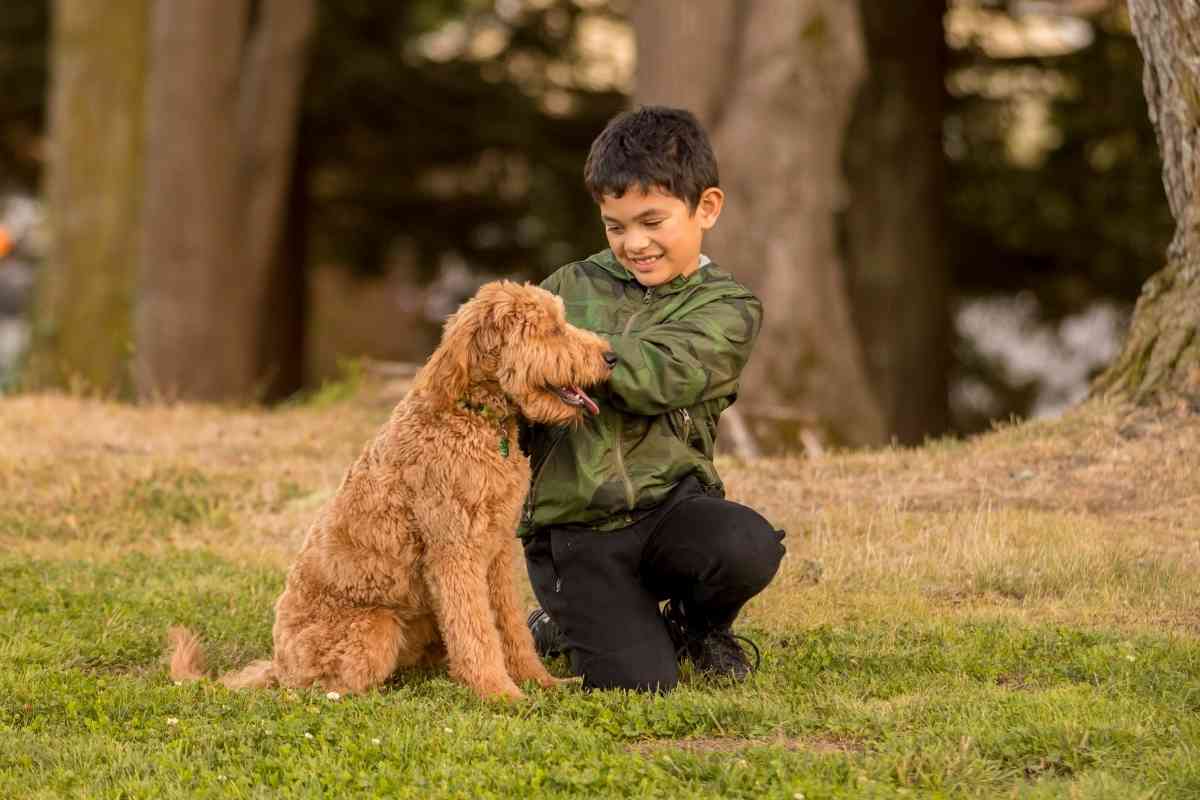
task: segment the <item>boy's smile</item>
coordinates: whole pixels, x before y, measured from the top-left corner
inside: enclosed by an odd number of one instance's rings
[[[681,275],[686,276],[698,270],[703,232],[713,227],[720,213],[723,202],[723,193],[719,188],[711,187],[702,193],[694,213],[690,213],[686,202],[656,187],[644,192],[634,185],[620,197],[605,194],[602,198],[600,208],[608,242],[618,260],[643,286],[652,287],[662,285]]]

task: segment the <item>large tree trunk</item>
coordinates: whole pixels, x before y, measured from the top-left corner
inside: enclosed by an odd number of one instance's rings
[[[860,93],[847,140],[847,173],[852,195],[844,220],[844,235],[853,317],[865,351],[868,375],[878,394],[889,433],[902,444],[920,444],[927,436],[943,434],[948,426],[949,315],[947,267],[944,246],[944,160],[942,131],[945,55],[943,23],[946,0],[916,0],[907,3],[869,2],[861,4],[870,68],[867,82]]]
[[[308,370],[306,365],[309,294],[307,269],[310,215],[310,198],[308,192],[309,168],[301,135],[291,173],[290,187],[286,192],[287,205],[276,250],[272,257],[265,294],[269,299],[259,319],[259,362],[267,371],[263,389],[263,399],[269,402],[282,400],[292,395],[306,383]]]
[[[1194,0],[1129,0],[1134,32],[1145,61],[1144,89],[1162,153],[1164,185],[1177,228],[1167,253],[1167,265],[1145,284],[1122,355],[1093,385],[1093,394],[1143,402],[1162,397],[1189,397],[1195,410],[1200,411],[1200,10]]]
[[[149,0],[129,0],[113,7],[90,0],[56,0],[53,9],[52,70],[49,110],[50,149],[45,183],[50,231],[50,252],[40,275],[33,317],[34,336],[26,378],[35,387],[82,381],[84,385],[115,396],[127,393],[131,385],[128,363],[132,331],[130,322],[141,206],[143,109],[146,53],[144,46]]]
[[[728,204],[706,250],[764,299],[766,321],[753,357],[744,374],[739,404],[759,442],[773,449],[796,449],[817,430],[822,438],[836,444],[867,445],[885,441],[885,424],[850,314],[844,265],[837,246],[836,217],[846,207],[846,187],[842,172],[844,142],[855,99],[866,71],[858,3],[845,0],[699,0],[689,3],[640,3],[632,15],[640,44],[636,100],[691,107],[709,129],[719,160]]]
[[[154,12],[146,167],[147,206],[142,245],[141,294],[137,317],[137,382],[140,395],[205,400],[249,400],[287,391],[279,382],[284,357],[274,350],[262,320],[279,311],[275,305],[304,297],[278,278],[288,188],[295,144],[297,112],[307,50],[315,22],[315,0],[228,0],[217,12],[203,0],[160,0]]]

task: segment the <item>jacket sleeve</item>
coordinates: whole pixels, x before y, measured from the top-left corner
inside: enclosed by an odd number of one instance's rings
[[[686,408],[709,399],[736,394],[739,376],[749,357],[762,323],[762,304],[752,296],[719,297],[687,313],[683,318],[658,324],[633,334],[609,336],[610,345],[619,358],[609,382],[610,400],[618,410],[643,415],[659,415],[676,408]]]

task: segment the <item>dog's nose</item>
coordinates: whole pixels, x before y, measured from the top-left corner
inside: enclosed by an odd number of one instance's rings
[[[607,366],[611,369],[615,367],[619,360],[617,354],[611,351],[603,353],[603,358]]]

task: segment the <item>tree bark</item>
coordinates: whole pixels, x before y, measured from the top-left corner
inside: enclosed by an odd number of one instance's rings
[[[91,0],[56,0],[53,7],[52,76],[49,109],[49,156],[45,184],[50,232],[49,256],[40,274],[33,315],[33,343],[25,377],[32,387],[58,386],[78,381],[95,390],[120,397],[131,390],[129,359],[132,334],[131,316],[141,202],[143,114],[146,52],[144,46],[149,0],[130,0],[113,9]]]
[[[1149,112],[1157,134],[1163,159],[1163,178],[1169,204],[1178,227],[1168,249],[1166,267],[1146,282],[1135,310],[1132,326],[1121,356],[1094,384],[1092,394],[1137,402],[1187,397],[1195,411],[1200,411],[1200,193],[1200,5],[1194,0],[1129,0],[1133,30],[1145,61],[1143,81]]]
[[[758,442],[767,449],[796,450],[816,431],[833,444],[868,445],[885,441],[885,420],[868,377],[862,349],[850,315],[844,264],[837,245],[836,218],[846,205],[847,193],[842,168],[844,142],[855,99],[866,70],[858,4],[841,0],[701,0],[687,4],[639,3],[633,16],[640,43],[636,101],[689,106],[707,127],[720,163],[728,204],[705,249],[765,300],[765,322],[754,356],[744,373],[739,404]]]
[[[211,5],[200,0],[160,0],[154,10],[146,167],[146,210],[137,319],[137,385],[140,396],[220,401],[261,399],[277,381],[282,362],[263,323],[278,302],[293,302],[304,293],[289,292],[288,281],[276,279],[295,142],[297,112],[307,50],[315,22],[315,0],[228,0],[216,14]]]
[[[947,261],[945,252],[943,118],[945,55],[943,23],[946,0],[915,0],[909,3],[871,2],[861,4],[870,74],[860,93],[847,140],[847,173],[852,196],[843,219],[843,238],[848,269],[852,315],[863,344],[870,381],[877,391],[889,434],[902,444],[919,444],[929,436],[943,434],[948,428],[948,374],[950,358]]]

